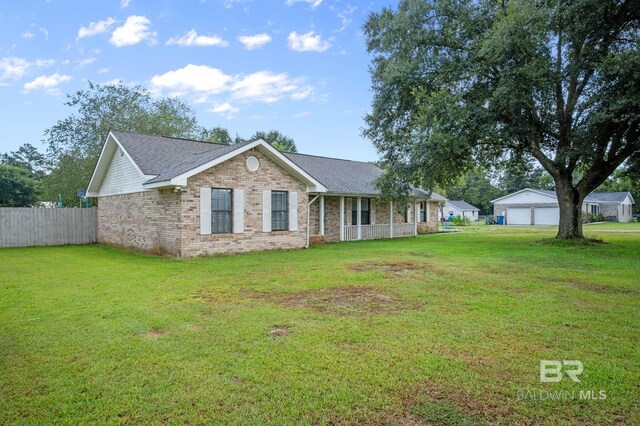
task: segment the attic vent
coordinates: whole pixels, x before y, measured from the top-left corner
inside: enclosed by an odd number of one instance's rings
[[[248,156],[246,160],[246,167],[249,172],[255,172],[259,169],[260,163],[258,159],[254,156]]]

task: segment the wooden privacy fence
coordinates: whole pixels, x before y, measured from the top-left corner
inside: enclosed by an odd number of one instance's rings
[[[0,247],[16,247],[95,243],[97,239],[97,208],[0,208]]]

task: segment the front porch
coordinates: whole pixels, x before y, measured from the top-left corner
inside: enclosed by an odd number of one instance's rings
[[[396,224],[384,224],[362,225],[344,225],[344,241],[361,240],[381,239],[413,236],[417,235],[416,223],[400,223]]]
[[[416,236],[420,232],[437,229],[437,201],[422,199],[411,199],[408,208],[398,209],[394,203],[381,200],[374,197],[358,196],[320,195],[311,199],[309,208],[310,216],[310,234],[314,237],[329,241],[343,241],[366,240]]]

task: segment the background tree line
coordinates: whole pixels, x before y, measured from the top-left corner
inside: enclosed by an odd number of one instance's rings
[[[68,95],[65,104],[74,110],[69,116],[58,121],[44,132],[45,153],[41,153],[33,145],[26,143],[14,152],[0,154],[0,206],[31,206],[41,202],[57,203],[60,199],[65,207],[77,205],[76,191],[87,187],[109,129],[192,139],[221,144],[230,144],[262,138],[281,151],[297,152],[294,140],[276,130],[258,131],[246,139],[237,134],[232,138],[227,129],[219,126],[207,128],[198,123],[194,108],[176,98],[153,98],[148,90],[141,86],[128,86],[122,83],[103,85],[89,83],[87,88]]]

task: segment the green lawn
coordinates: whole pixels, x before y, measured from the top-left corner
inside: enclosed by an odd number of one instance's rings
[[[584,228],[609,244],[573,247],[539,242],[555,233],[553,228],[473,226],[461,232],[395,240],[332,244],[301,250],[180,260],[146,256],[102,246],[75,246],[0,250],[0,424],[170,423],[175,424],[227,423],[240,424],[404,424],[640,423],[640,223],[596,225]],[[539,383],[539,361],[544,360],[580,360],[585,366],[579,382]],[[605,391],[605,400],[579,400],[580,390]],[[541,394],[565,396],[562,400],[532,400]]]

